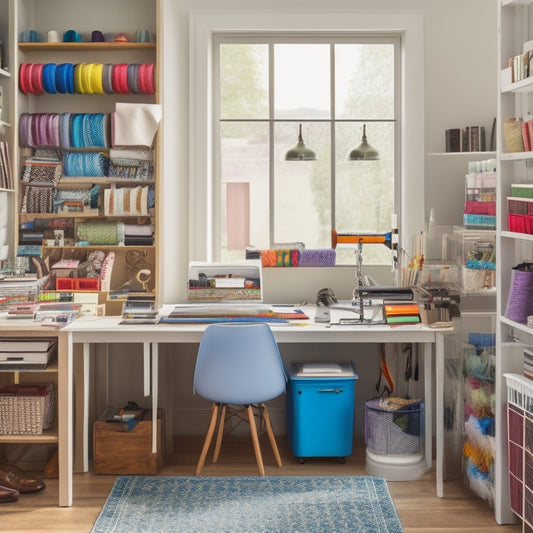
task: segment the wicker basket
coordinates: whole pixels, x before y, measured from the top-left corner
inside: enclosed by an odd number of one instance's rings
[[[10,385],[0,389],[0,435],[42,435],[43,431],[49,427],[52,418],[53,408],[53,394],[54,390],[52,383],[43,385]]]
[[[509,152],[524,152],[524,146],[522,134],[522,120],[513,118],[504,121],[504,136],[506,151]]]
[[[383,455],[408,455],[421,452],[424,435],[424,404],[419,400],[404,400],[397,398],[390,398],[388,402],[377,398],[365,401],[365,444],[372,452]]]

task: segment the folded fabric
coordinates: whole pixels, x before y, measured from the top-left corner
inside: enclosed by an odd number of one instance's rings
[[[334,266],[336,262],[336,249],[304,249],[299,251],[298,266],[304,267],[317,266]]]
[[[125,146],[138,146],[151,147],[161,119],[161,106],[157,104],[123,103],[117,103],[112,118],[112,147]]]
[[[261,251],[261,255],[262,265],[265,267],[293,267],[298,266],[298,250],[281,250],[274,250],[270,249]]]
[[[120,160],[120,159],[127,160],[134,159],[146,161],[153,161],[153,150],[150,148],[138,148],[111,148],[109,154],[111,159],[115,159]]]
[[[465,202],[465,208],[464,212],[467,214],[473,214],[496,215],[496,202],[466,201]]]

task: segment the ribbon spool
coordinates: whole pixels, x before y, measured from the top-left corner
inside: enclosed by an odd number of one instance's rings
[[[142,285],[143,289],[144,290],[148,292],[148,287],[147,285],[151,279],[152,275],[151,270],[147,269],[143,269],[138,272],[136,276],[136,280]]]

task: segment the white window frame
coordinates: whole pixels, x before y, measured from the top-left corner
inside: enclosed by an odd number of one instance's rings
[[[409,254],[411,237],[419,233],[424,227],[424,167],[424,119],[423,18],[421,14],[343,12],[339,13],[294,12],[284,13],[223,13],[193,12],[190,16],[190,110],[189,122],[190,134],[190,203],[190,260],[213,261],[213,199],[215,192],[213,180],[213,112],[212,73],[213,35],[217,33],[293,32],[298,33],[344,33],[395,34],[401,36],[401,109],[399,114],[403,119],[399,125],[402,144],[400,148],[399,159],[401,166],[398,192],[401,212],[399,219],[399,232],[400,244]]]

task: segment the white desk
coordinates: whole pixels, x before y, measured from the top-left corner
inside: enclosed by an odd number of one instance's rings
[[[313,323],[314,306],[302,308],[312,318],[308,321],[299,320],[294,324],[270,324],[277,343],[417,343],[423,345],[425,404],[425,460],[428,471],[432,467],[432,365],[433,345],[435,345],[436,365],[436,488],[438,497],[443,497],[443,430],[444,335],[451,329],[433,329],[421,324],[396,326],[378,325],[345,325],[339,326]],[[74,344],[83,344],[84,372],[88,375],[90,360],[90,345],[96,343],[141,343],[144,347],[144,391],[147,396],[152,394],[152,410],[157,413],[158,399],[158,343],[199,343],[206,325],[194,324],[120,325],[121,317],[89,318],[77,319],[63,329],[68,335],[68,366],[72,369],[74,353]],[[84,400],[84,430],[83,459],[84,469],[88,470],[88,380],[85,379]],[[68,402],[70,411],[68,438],[72,440],[72,402]],[[154,417],[152,448],[156,451],[156,434]],[[69,374],[69,390],[72,394],[72,370]],[[72,476],[72,456],[68,462],[70,469],[68,476]],[[72,444],[64,448],[71,454]]]

